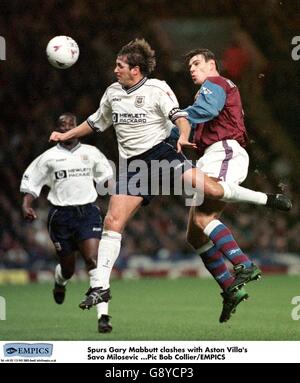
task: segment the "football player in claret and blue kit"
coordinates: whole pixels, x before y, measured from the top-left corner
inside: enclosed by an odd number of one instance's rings
[[[193,83],[201,87],[197,93],[193,104],[185,109],[188,114],[188,118],[194,130],[193,141],[196,145],[199,158],[197,166],[200,170],[213,179],[222,183],[225,188],[232,185],[238,185],[246,179],[248,171],[249,159],[246,149],[247,137],[244,122],[244,116],[240,94],[236,85],[229,79],[222,77],[219,73],[218,64],[214,53],[207,49],[200,48],[189,52],[185,56]],[[250,281],[260,278],[261,272],[257,266],[252,262],[240,248],[234,238],[229,228],[219,220],[220,216],[226,205],[226,201],[214,201],[206,199],[201,205],[197,204],[191,206],[187,234],[187,240],[200,256],[208,270],[223,290],[223,308],[220,318],[220,322],[226,322],[241,301],[247,299],[248,295],[242,287]],[[279,194],[269,195],[262,193],[256,195],[261,204],[265,204],[270,207],[288,211],[291,207],[291,201],[284,195]],[[233,265],[235,273],[230,272],[225,262],[226,257]],[[173,138],[178,132],[174,129],[171,134]]]

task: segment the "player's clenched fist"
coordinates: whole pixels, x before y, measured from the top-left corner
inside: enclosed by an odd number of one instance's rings
[[[26,206],[22,206],[23,215],[25,219],[32,221],[36,219],[37,217],[37,216],[33,208]]]
[[[63,136],[63,133],[58,132],[54,131],[53,131],[50,136],[49,141],[54,141],[56,142],[62,140]]]

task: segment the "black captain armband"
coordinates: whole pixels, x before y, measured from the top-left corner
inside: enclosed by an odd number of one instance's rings
[[[170,112],[168,117],[169,117],[170,120],[174,123],[176,119],[180,117],[185,117],[186,119],[188,115],[187,112],[184,111],[179,108],[173,108]]]
[[[100,129],[97,128],[94,124],[94,122],[89,119],[86,120],[86,121],[90,128],[97,132],[101,131],[100,130]]]

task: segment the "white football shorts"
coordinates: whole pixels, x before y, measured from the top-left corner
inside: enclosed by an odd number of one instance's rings
[[[223,181],[240,184],[246,179],[248,173],[249,159],[248,153],[246,151],[236,140],[224,140],[215,143],[206,148],[204,154],[197,162],[196,166],[203,172],[210,177],[213,177]]]

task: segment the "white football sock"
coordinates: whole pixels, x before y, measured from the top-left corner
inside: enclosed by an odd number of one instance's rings
[[[88,272],[90,279],[90,287],[93,288],[98,287],[99,285],[97,274],[98,271],[96,267],[95,269],[93,269]],[[97,318],[100,319],[101,315],[108,315],[108,302],[102,302],[96,305],[97,314]]]
[[[61,266],[62,265],[58,264],[55,269],[55,273],[54,278],[56,283],[62,286],[66,286],[68,279],[65,279],[62,275]]]
[[[115,262],[118,257],[120,251],[121,243],[121,239],[122,237],[120,233],[113,231],[108,231],[104,230],[100,242],[98,251],[97,270],[97,277],[98,279],[97,286],[102,287],[104,290],[110,287],[109,281],[112,270]]]
[[[215,228],[219,226],[220,225],[222,225],[222,222],[216,219],[213,220],[207,224],[207,225],[203,230],[204,234],[206,234],[209,238],[209,236]]]
[[[251,190],[240,186],[236,184],[219,181],[224,190],[224,195],[222,199],[223,201],[228,202],[245,202],[252,203],[258,205],[266,205],[268,196],[265,193]]]
[[[97,274],[98,273],[97,268],[95,268],[93,269],[88,272],[90,281],[90,287],[92,288],[99,287],[99,282]]]
[[[97,314],[97,318],[100,319],[101,315],[108,315],[108,302],[102,302],[96,305]]]

